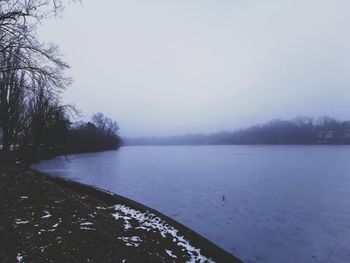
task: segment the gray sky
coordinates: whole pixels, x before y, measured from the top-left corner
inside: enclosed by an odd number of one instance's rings
[[[263,1],[231,0],[158,0],[101,0],[97,1],[83,0],[83,5],[68,5],[62,19],[47,20],[40,30],[43,40],[58,43],[66,60],[73,68],[68,72],[74,79],[74,84],[64,93],[65,102],[74,102],[87,118],[94,112],[100,111],[117,120],[121,127],[121,135],[129,136],[167,135],[237,129],[276,118],[290,118],[300,115],[322,116],[327,115],[342,119],[349,119],[350,91],[350,0],[267,0]]]

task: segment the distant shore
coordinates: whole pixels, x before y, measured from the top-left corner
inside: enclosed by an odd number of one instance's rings
[[[0,188],[1,202],[0,207],[2,212],[0,216],[0,262],[13,262],[15,258],[19,262],[51,262],[49,260],[67,262],[137,262],[141,259],[146,262],[242,262],[230,254],[186,227],[159,212],[124,197],[101,190],[94,187],[18,167],[7,163],[0,163],[1,174]]]

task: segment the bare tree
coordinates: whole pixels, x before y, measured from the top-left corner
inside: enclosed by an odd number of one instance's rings
[[[43,114],[42,107],[46,110],[51,110],[57,105],[62,91],[71,83],[71,79],[65,76],[64,71],[68,68],[68,64],[63,61],[56,45],[42,43],[39,39],[36,32],[36,26],[44,19],[58,14],[62,9],[64,0],[0,0],[0,125],[3,137],[3,151],[9,150],[11,144],[16,146],[18,139],[29,133],[22,130],[33,125],[28,125],[28,117],[26,123],[23,116],[29,113],[35,114],[35,117],[29,119],[36,121]],[[29,97],[34,98],[30,106],[26,101]],[[47,120],[46,116],[40,120]],[[45,106],[45,101],[50,103]],[[55,97],[55,103],[52,102]],[[37,132],[33,133],[37,136]],[[38,141],[37,138],[33,141]]]
[[[52,50],[56,48],[50,44],[47,48],[38,41],[36,33],[37,24],[43,20],[58,14],[62,11],[64,0],[0,0],[0,52],[5,52],[7,53],[19,48],[27,50],[27,52],[21,52],[31,56],[25,58],[31,60],[37,56],[47,59],[57,64],[65,64],[60,60],[59,56],[53,56]],[[35,66],[23,65],[23,67],[28,67],[28,70]],[[1,68],[1,70],[12,70],[12,68]]]
[[[3,146],[3,151],[8,151],[11,144],[16,145],[17,139],[20,132],[22,115],[25,110],[25,89],[23,88],[25,85],[25,78],[24,74],[17,71],[13,71],[9,72],[4,72],[0,73],[0,127],[2,128]],[[5,63],[8,64],[16,65],[19,61],[14,57],[5,57]]]
[[[107,117],[105,117],[103,113],[98,112],[98,113],[93,114],[93,115],[91,118],[92,122],[100,132],[105,133],[111,135],[117,134],[119,127],[118,123]]]
[[[35,151],[38,149],[40,144],[44,142],[44,137],[48,141],[46,138],[54,134],[48,134],[48,131],[52,131],[57,125],[57,123],[62,121],[69,123],[68,119],[65,115],[65,111],[64,106],[60,105],[59,101],[56,96],[48,90],[47,90],[44,82],[38,82],[36,85],[38,86],[36,90],[38,90],[32,96],[29,103],[30,129],[32,141],[32,150]]]
[[[102,132],[103,130],[104,132],[106,124],[105,121],[105,117],[103,113],[99,112],[94,114],[93,115],[91,118],[92,122],[98,130]]]

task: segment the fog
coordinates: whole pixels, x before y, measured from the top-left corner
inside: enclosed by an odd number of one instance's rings
[[[152,0],[148,1],[84,0],[82,4],[69,4],[61,18],[48,20],[40,27],[40,35],[46,41],[52,41],[59,45],[66,60],[72,67],[69,73],[75,80],[65,93],[64,99],[77,105],[87,119],[94,112],[100,111],[119,122],[122,136],[150,136],[217,131],[222,129],[231,130],[276,118],[288,119],[300,115],[322,116],[328,115],[341,119],[349,119],[348,108],[350,97],[350,18],[348,14],[350,2],[345,0],[322,0],[210,1],[180,1]]]

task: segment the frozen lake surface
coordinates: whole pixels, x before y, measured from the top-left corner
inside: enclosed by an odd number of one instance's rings
[[[127,197],[153,208],[177,220],[247,262],[350,262],[350,146],[141,146],[139,147],[123,147],[118,151],[73,155],[42,162],[33,168],[100,187]]]

